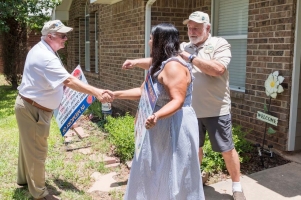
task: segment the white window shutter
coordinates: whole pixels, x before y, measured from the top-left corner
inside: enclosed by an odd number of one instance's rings
[[[222,37],[228,41],[231,45],[232,58],[229,67],[228,65],[230,80],[230,85],[231,89],[245,90],[246,68],[247,44],[248,22],[248,8],[249,0],[214,0],[214,26],[213,35],[216,36]]]
[[[95,73],[99,74],[97,73],[99,73],[99,69],[98,62],[99,64],[98,45],[98,14],[99,13],[95,12]]]
[[[231,45],[231,52],[232,56],[229,67],[229,74],[230,78],[229,83],[230,81],[230,87],[238,89],[243,90],[245,89],[246,69],[246,58],[247,40],[245,39],[229,39],[227,40]]]

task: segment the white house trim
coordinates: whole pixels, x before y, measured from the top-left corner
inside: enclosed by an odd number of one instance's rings
[[[299,86],[300,68],[301,50],[300,46],[301,42],[301,5],[300,0],[297,0],[296,21],[295,37],[294,48],[293,69],[292,76],[291,100],[290,109],[290,115],[288,139],[287,150],[290,151],[294,151],[295,149],[296,130],[297,120],[298,100]]]
[[[103,4],[111,4],[109,5],[114,4],[118,2],[123,1],[121,0],[90,0],[91,5],[92,3]]]
[[[52,20],[58,19],[62,21],[68,21],[69,19],[69,12],[72,1],[73,0],[62,0],[61,4],[59,6],[55,7],[52,13]]]
[[[146,3],[145,18],[145,58],[150,57],[150,49],[148,43],[150,37],[151,25],[151,10],[152,4],[157,0],[148,0],[147,5]],[[147,74],[147,70],[145,70],[145,77]]]

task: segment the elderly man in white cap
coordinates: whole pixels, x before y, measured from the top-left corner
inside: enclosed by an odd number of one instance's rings
[[[230,44],[225,39],[211,36],[210,31],[211,26],[208,14],[200,11],[196,11],[191,14],[188,19],[184,20],[182,24],[187,25],[189,38],[190,42],[181,44],[182,53],[180,54],[182,58],[193,65],[193,75],[195,76],[193,93],[192,98],[192,105],[197,115],[199,127],[199,158],[202,163],[203,153],[202,148],[204,144],[206,131],[208,132],[213,151],[222,153],[224,159],[232,180],[233,196],[234,200],[244,200],[245,198],[240,181],[240,165],[238,153],[236,152],[232,138],[232,125],[230,109],[231,105],[229,85],[229,73],[228,68],[231,58]],[[132,60],[126,60],[121,68],[126,69],[136,66],[144,69],[148,69],[152,63],[151,58],[143,58]]]
[[[192,99],[192,105],[198,118],[200,146],[199,156],[200,162],[202,162],[203,152],[202,147],[204,143],[206,131],[208,132],[212,148],[215,152],[221,152],[225,161],[227,169],[230,174],[232,181],[233,198],[236,200],[243,200],[245,199],[240,182],[240,166],[239,157],[235,149],[232,137],[232,125],[230,109],[231,105],[229,85],[229,73],[228,68],[231,58],[230,44],[225,39],[211,36],[210,31],[211,27],[208,14],[198,11],[191,13],[188,19],[184,20],[182,24],[187,25],[190,42],[181,44],[181,49],[185,50],[181,54],[182,58],[193,64],[193,73],[195,77]]]
[[[59,199],[49,193],[45,185],[45,163],[48,148],[47,143],[47,139],[49,135],[50,124],[53,112],[59,105],[63,95],[63,87],[66,86],[80,92],[92,95],[102,102],[111,101],[113,96],[111,91],[99,89],[82,82],[67,72],[57,54],[58,49],[64,48],[67,38],[67,33],[73,29],[66,26],[59,20],[54,20],[45,23],[43,28],[41,41],[34,46],[28,53],[26,58],[21,85],[18,87],[19,93],[16,99],[15,108],[16,117],[19,129],[19,152],[18,165],[17,184],[21,186],[27,185],[30,193],[34,199]]]

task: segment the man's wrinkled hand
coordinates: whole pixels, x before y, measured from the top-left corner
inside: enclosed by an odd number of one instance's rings
[[[101,90],[97,93],[99,94],[96,96],[98,100],[102,103],[106,103],[111,102],[114,100],[114,95],[112,91],[108,90]]]

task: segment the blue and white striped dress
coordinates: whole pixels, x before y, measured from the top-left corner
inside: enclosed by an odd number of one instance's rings
[[[170,117],[158,120],[156,126],[148,130],[145,136],[138,161],[134,157],[124,200],[204,200],[204,196],[203,187],[200,172],[200,168],[198,156],[199,143],[198,134],[198,125],[195,113],[191,106],[192,82],[187,89],[185,101],[183,107]],[[157,78],[163,69],[166,63],[172,60],[178,61],[188,68],[192,78],[191,66],[181,59],[173,57],[162,63],[159,71],[155,73],[153,82],[155,90],[158,96],[155,111],[158,110],[170,101],[170,97],[162,84],[159,83]]]

